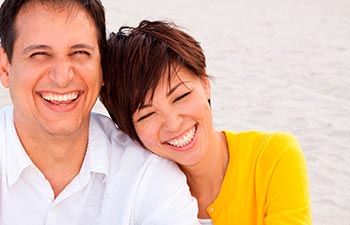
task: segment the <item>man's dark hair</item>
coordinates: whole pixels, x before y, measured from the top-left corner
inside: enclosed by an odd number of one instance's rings
[[[9,61],[11,63],[13,52],[14,44],[17,37],[16,29],[15,25],[17,16],[21,10],[25,5],[38,2],[40,4],[45,5],[49,7],[66,7],[71,6],[74,4],[78,4],[82,6],[88,13],[92,18],[95,23],[98,37],[98,41],[101,58],[101,62],[104,57],[106,45],[106,36],[105,19],[105,15],[104,8],[100,0],[95,0],[5,0],[1,6],[0,11],[0,35],[1,45],[6,53]]]

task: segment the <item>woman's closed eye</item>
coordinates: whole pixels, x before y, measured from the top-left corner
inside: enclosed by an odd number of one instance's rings
[[[151,112],[149,113],[148,113],[139,117],[136,121],[137,122],[139,122],[147,118],[148,118],[156,112]]]
[[[193,92],[191,91],[185,93],[184,94],[179,96],[180,97],[175,98],[173,102],[175,103],[176,102],[184,98]]]

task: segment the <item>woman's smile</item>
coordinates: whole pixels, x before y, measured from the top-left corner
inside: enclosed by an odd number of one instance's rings
[[[181,135],[177,137],[167,141],[165,142],[168,144],[175,147],[182,148],[190,144],[194,139],[196,133],[197,127],[196,125],[189,129]]]

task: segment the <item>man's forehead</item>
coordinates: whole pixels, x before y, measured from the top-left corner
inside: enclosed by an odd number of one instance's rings
[[[24,4],[17,15],[17,18],[22,15],[25,14],[35,14],[39,11],[41,10],[45,11],[50,14],[55,13],[58,15],[63,14],[67,15],[67,19],[75,16],[79,13],[85,12],[87,16],[91,17],[85,8],[76,1],[68,1],[64,0],[60,1],[44,1],[32,0]]]
[[[85,17],[84,20],[92,24],[97,31],[96,22],[87,9],[83,6],[77,1],[59,0],[61,1],[55,0],[42,1],[38,0],[29,1],[22,6],[15,19],[14,27],[16,31],[22,22],[26,22],[30,24],[32,20],[35,16],[39,14],[44,15],[46,14],[46,18],[43,20],[55,20],[59,17],[64,17],[67,24],[72,21],[77,17],[82,15]],[[26,18],[29,17],[30,19]]]
[[[95,33],[98,39],[97,29],[93,19],[85,8],[84,8],[77,3],[65,4],[61,4],[54,8],[53,5],[49,8],[50,5],[45,3],[41,3],[37,1],[33,1],[20,10],[15,22],[15,34],[17,40],[20,36],[28,41],[32,38],[37,39],[38,42],[43,41],[39,38],[49,37],[58,33],[62,36],[62,40],[67,37],[71,37],[75,34],[79,37],[91,36],[91,31]],[[75,24],[70,28],[71,22]],[[33,37],[29,37],[31,33]],[[80,27],[78,29],[76,24]],[[83,35],[85,31],[86,35]]]

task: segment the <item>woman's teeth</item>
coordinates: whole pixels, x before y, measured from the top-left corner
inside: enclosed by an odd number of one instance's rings
[[[173,139],[169,141],[167,141],[167,143],[173,146],[178,147],[182,147],[190,143],[193,139],[195,135],[196,130],[196,126],[195,126],[191,129],[181,137],[179,138]]]

